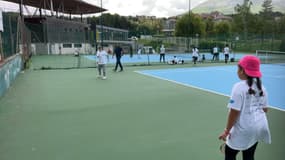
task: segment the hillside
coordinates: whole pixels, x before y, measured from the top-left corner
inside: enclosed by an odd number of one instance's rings
[[[234,13],[234,7],[238,4],[242,4],[244,0],[209,0],[195,7],[193,10],[194,13],[209,13],[213,11],[219,11],[225,14],[230,14]],[[284,0],[272,0],[273,10],[274,11],[278,11],[284,13],[285,11],[285,5]],[[253,13],[257,13],[260,11],[261,11],[264,0],[251,0],[253,4],[251,8],[251,10]]]

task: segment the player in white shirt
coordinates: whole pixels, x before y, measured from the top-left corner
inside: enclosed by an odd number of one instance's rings
[[[140,47],[137,52],[138,58],[138,59],[142,59],[141,58],[142,49]]]
[[[212,61],[217,60],[215,61],[219,60],[219,56],[218,58],[219,54],[218,48],[216,45],[213,49],[213,56]]]
[[[228,63],[230,51],[230,49],[228,45],[227,43],[224,49],[225,63]]]
[[[162,60],[165,64],[165,48],[163,44],[162,43],[160,50],[160,63]]]
[[[199,51],[197,47],[193,47],[192,52],[192,58],[195,65],[197,61],[199,56]]]
[[[106,79],[106,66],[108,59],[108,55],[106,51],[104,50],[103,50],[101,46],[99,46],[96,56],[97,57],[98,71],[99,73],[98,78]]]
[[[243,154],[243,160],[254,160],[254,155],[258,142],[262,141],[266,143],[271,143],[271,137],[267,119],[266,115],[268,103],[268,96],[266,90],[261,82],[260,61],[257,57],[253,56],[245,56],[239,61],[237,74],[241,81],[236,83],[233,87],[231,95],[228,106],[229,110],[227,124],[225,129],[218,138],[225,141],[226,141],[225,154],[225,160],[235,160],[237,155],[240,150]]]

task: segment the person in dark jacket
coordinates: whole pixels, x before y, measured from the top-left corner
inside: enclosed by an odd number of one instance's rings
[[[120,72],[123,71],[123,67],[121,63],[121,58],[123,55],[123,50],[120,46],[116,46],[114,51],[113,56],[115,55],[116,57],[116,64],[114,69],[112,70],[116,72],[119,65],[120,69]]]

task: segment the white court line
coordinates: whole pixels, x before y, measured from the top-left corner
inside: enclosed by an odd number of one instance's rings
[[[285,79],[285,76],[283,75],[278,76],[272,75],[267,75],[269,74],[263,76],[265,77],[272,78],[281,79]]]
[[[223,96],[229,97],[229,95],[223,94],[215,91],[202,88],[187,84],[188,83],[183,83],[168,79],[159,77],[160,76],[155,76],[151,74],[144,73],[139,71],[134,71],[134,72],[147,76],[152,77],[163,80],[178,84],[180,85],[189,87],[201,90],[212,93]]]
[[[186,84],[188,83],[183,83],[168,79],[157,76],[155,76],[151,74],[144,73],[141,71],[133,71],[139,74],[155,78],[167,81],[180,85],[193,88],[197,89],[211,93],[227,97],[230,97],[230,95],[225,94],[211,90],[202,88],[201,87],[197,87],[192,85]],[[272,106],[267,106],[269,107],[280,111],[284,111],[285,113],[285,109],[282,109],[278,107]]]

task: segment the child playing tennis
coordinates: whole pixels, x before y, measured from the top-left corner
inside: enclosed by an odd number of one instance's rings
[[[98,71],[99,75],[98,73],[98,78],[106,79],[106,66],[108,59],[108,55],[106,51],[101,48],[103,47],[99,46],[96,56],[97,57]]]
[[[225,152],[225,160],[235,160],[237,155],[239,151],[242,151],[243,156],[243,160],[254,160],[254,156],[257,145],[259,141],[263,141],[266,143],[271,143],[271,138],[266,115],[267,109],[267,101],[268,99],[266,90],[261,82],[261,78],[262,74],[260,70],[260,60],[254,56],[249,55],[244,57],[239,61],[238,66],[237,75],[241,81],[236,83],[233,87],[230,99],[228,106],[229,110],[227,122],[226,127],[219,137],[219,139],[226,141]]]

